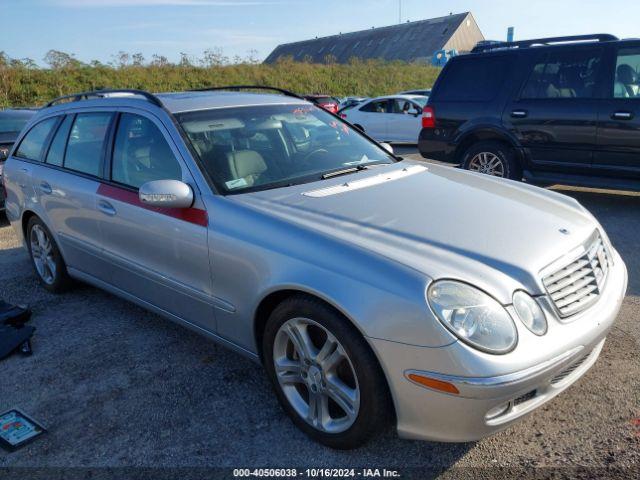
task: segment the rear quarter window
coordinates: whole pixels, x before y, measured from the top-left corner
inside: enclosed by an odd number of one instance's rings
[[[22,140],[15,154],[18,157],[31,160],[40,161],[48,138],[57,121],[57,117],[52,117],[40,122],[33,127]]]
[[[437,90],[433,95],[435,101],[442,102],[486,102],[494,99],[504,84],[511,61],[505,57],[476,57],[468,56],[453,61],[445,68],[439,81]]]

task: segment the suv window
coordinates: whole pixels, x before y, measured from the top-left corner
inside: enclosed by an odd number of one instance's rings
[[[504,57],[498,57],[468,56],[452,61],[443,73],[444,77],[438,83],[438,88],[435,94],[437,101],[444,102],[485,102],[494,99],[504,83],[510,62]]]
[[[617,58],[615,76],[615,80],[613,88],[613,96],[616,98],[636,98],[640,97],[640,84],[638,76],[640,69],[640,47],[634,47],[632,48],[623,48],[618,51]]]
[[[60,125],[54,137],[46,157],[46,163],[58,166],[63,166],[64,155],[66,146],[74,116],[69,114]]]
[[[535,63],[520,98],[527,99],[574,98],[592,98],[595,94],[596,83],[601,63],[602,49],[583,50],[562,49],[555,52],[548,53]]]
[[[360,111],[364,112],[381,113],[387,113],[387,105],[388,101],[386,99],[382,101],[376,101],[370,102],[361,107]]]
[[[106,135],[112,115],[112,113],[82,113],[77,115],[70,132],[64,163],[65,168],[92,175],[99,176],[104,144]]]
[[[159,129],[151,120],[138,115],[123,113],[120,118],[114,148],[111,180],[134,188],[138,188],[147,182],[157,180],[182,180],[182,173],[181,168],[171,149]]]
[[[56,116],[42,121],[34,126],[27,134],[21,142],[16,152],[16,156],[31,160],[41,161],[43,151],[47,140],[58,119]]]

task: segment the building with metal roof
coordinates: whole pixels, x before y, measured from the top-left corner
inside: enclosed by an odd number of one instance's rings
[[[431,19],[404,23],[390,26],[365,30],[279,45],[266,59],[264,63],[275,63],[279,58],[290,57],[297,61],[310,61],[316,63],[324,63],[329,55],[336,63],[347,63],[351,58],[368,59],[398,60],[410,62],[430,62],[435,52],[443,50],[455,50],[459,52],[466,52],[472,50],[478,42],[485,39],[473,16],[470,12]]]

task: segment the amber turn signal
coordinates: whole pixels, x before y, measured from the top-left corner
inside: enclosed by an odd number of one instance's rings
[[[454,394],[459,394],[459,391],[456,386],[448,382],[443,381],[427,377],[413,373],[412,373],[407,376],[410,380],[422,386],[429,388],[447,393]]]

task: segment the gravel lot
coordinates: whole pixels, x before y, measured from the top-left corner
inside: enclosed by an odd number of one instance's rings
[[[362,467],[397,468],[409,475],[417,467],[455,477],[472,471],[463,467],[489,467],[488,476],[498,472],[495,467],[562,467],[565,476],[577,475],[576,467],[632,469],[640,475],[640,227],[640,195],[576,189],[564,189],[593,212],[605,228],[630,269],[630,285],[623,309],[597,364],[577,384],[521,422],[502,433],[476,443],[456,445],[399,440],[391,431],[361,450],[339,453],[313,443],[297,430],[280,409],[262,370],[246,359],[138,307],[86,285],[62,296],[54,296],[39,287],[25,252],[7,222],[0,219],[0,297],[12,303],[29,303],[34,309],[32,324],[37,327],[33,357],[14,356],[0,363],[0,411],[18,406],[46,425],[50,431],[34,443],[10,455],[0,450],[0,467],[198,467]],[[631,470],[619,470],[618,474],[632,477]],[[544,476],[552,470],[535,470]]]

